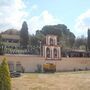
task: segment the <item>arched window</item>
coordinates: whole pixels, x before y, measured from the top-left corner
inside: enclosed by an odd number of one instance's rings
[[[50,49],[48,47],[46,50],[46,57],[49,58],[50,58]]]
[[[54,52],[54,58],[57,58],[57,49],[55,47]]]
[[[53,40],[54,39],[50,38],[50,45],[53,45]]]

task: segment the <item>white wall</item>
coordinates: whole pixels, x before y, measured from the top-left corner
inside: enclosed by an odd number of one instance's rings
[[[78,69],[82,69],[85,70],[86,66],[89,70],[90,68],[90,58],[62,58],[62,60],[57,61],[59,60],[54,61],[56,60],[46,60],[42,57],[38,56],[21,56],[7,55],[8,56],[4,56],[6,57],[8,61],[13,61],[15,63],[18,61],[20,61],[22,65],[25,69],[25,72],[34,72],[38,69],[37,68],[38,63],[39,65],[43,65],[45,63],[50,63],[48,62],[53,63],[57,64],[56,65],[56,70],[59,71],[65,71],[77,69],[78,71]],[[2,61],[3,56],[0,56],[0,61]]]

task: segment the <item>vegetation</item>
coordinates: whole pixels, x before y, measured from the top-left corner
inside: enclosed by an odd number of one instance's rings
[[[58,43],[61,44],[66,48],[72,48],[75,41],[75,35],[71,32],[70,31],[67,27],[67,26],[63,24],[59,24],[57,25],[51,25],[45,26],[41,29],[43,30],[40,30],[36,31],[36,36],[42,36],[40,35],[44,36],[43,35],[45,36],[49,34],[57,35],[58,37]],[[44,38],[44,37],[43,36],[43,38]]]
[[[45,35],[45,32],[48,34],[53,34],[58,36],[60,41],[60,37],[62,41],[62,39],[65,41],[67,37],[69,41],[70,37],[73,38],[71,37],[75,38],[75,35],[71,32],[70,31],[67,27],[66,25],[62,24],[57,24],[59,25],[47,26],[43,27],[42,31]],[[49,31],[50,29],[49,33],[46,31],[49,29],[46,29],[46,30],[44,29],[49,27],[50,28]]]
[[[21,31],[20,32],[15,29],[8,29],[7,31],[3,32],[3,34],[18,35],[20,35],[20,43],[21,49],[25,50],[26,49],[28,48],[30,54],[40,54],[40,49],[42,53],[42,47],[45,43],[45,36],[49,34],[57,35],[58,37],[58,43],[61,47],[62,45],[62,50],[65,51],[68,49],[74,49],[72,48],[77,49],[86,50],[88,46],[88,49],[90,49],[90,47],[89,42],[90,44],[89,40],[90,41],[89,37],[90,39],[89,35],[90,37],[89,32],[90,30],[88,30],[88,40],[87,38],[83,36],[79,37],[76,38],[74,34],[69,30],[67,26],[63,24],[53,25],[48,25],[44,26],[41,30],[37,30],[36,33],[37,34],[32,35],[28,34],[28,26],[26,22],[24,21],[22,25]],[[41,49],[40,47],[41,45]]]
[[[2,36],[0,34],[0,55],[3,55],[4,53],[4,45],[2,43]]]
[[[37,70],[34,72],[41,73],[42,71],[42,67],[39,63],[37,66]]]
[[[57,35],[58,37],[58,45],[59,43],[62,47],[62,50],[71,49],[78,49],[76,50],[80,49],[83,50],[87,50],[87,38],[82,35],[83,36],[79,37],[76,38],[74,34],[68,29],[66,25],[62,24],[57,24],[59,25],[48,25],[44,26],[41,30],[37,30],[35,35],[31,35],[30,38],[29,45],[31,48],[33,52],[31,53],[38,54],[36,53],[40,51],[40,42],[41,40],[41,45],[42,47],[44,43],[45,45],[45,36],[49,34]]]
[[[87,42],[88,48],[90,51],[90,29],[88,29],[88,41]]]
[[[39,51],[40,53],[40,43],[41,45],[42,47],[44,43],[45,45],[45,36],[49,34],[57,35],[58,37],[58,44],[62,45],[64,48],[64,49],[71,48],[73,47],[75,40],[75,35],[71,32],[70,31],[67,27],[67,26],[63,24],[60,24],[56,25],[48,25],[44,26],[41,30],[37,30],[35,35],[31,35],[30,37],[29,46],[30,46],[32,51],[33,51],[34,55],[36,52],[36,55]]]
[[[20,33],[20,44],[22,48],[27,48],[29,40],[28,30],[28,26],[26,22],[24,21],[22,25],[22,27]]]
[[[0,90],[11,90],[11,82],[9,69],[6,59],[7,58],[4,58],[0,66]]]
[[[78,37],[75,39],[74,48],[84,50],[88,49],[87,48],[87,38],[82,35],[81,37]]]

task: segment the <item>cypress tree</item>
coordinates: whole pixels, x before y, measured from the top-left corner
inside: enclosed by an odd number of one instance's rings
[[[20,46],[23,48],[27,48],[27,47],[29,40],[28,30],[28,26],[26,22],[24,21],[22,25],[22,27],[20,33]]]
[[[8,64],[6,60],[6,58],[4,58],[0,66],[0,90],[11,90],[11,81],[9,69]]]
[[[88,50],[90,50],[90,29],[88,29],[88,41],[87,39]]]

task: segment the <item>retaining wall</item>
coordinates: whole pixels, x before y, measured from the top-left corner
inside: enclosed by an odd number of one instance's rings
[[[3,57],[6,57],[9,62],[14,62],[15,63],[19,61],[24,68],[25,70],[25,72],[35,72],[37,69],[37,65],[39,65],[43,66],[44,63],[55,63],[56,65],[56,71],[66,71],[81,70],[90,69],[90,58],[76,58],[78,57],[74,58],[63,58],[60,60],[55,60],[57,61],[53,60],[46,60],[42,57],[33,55],[6,55],[4,56],[0,56],[0,63],[2,61]]]

